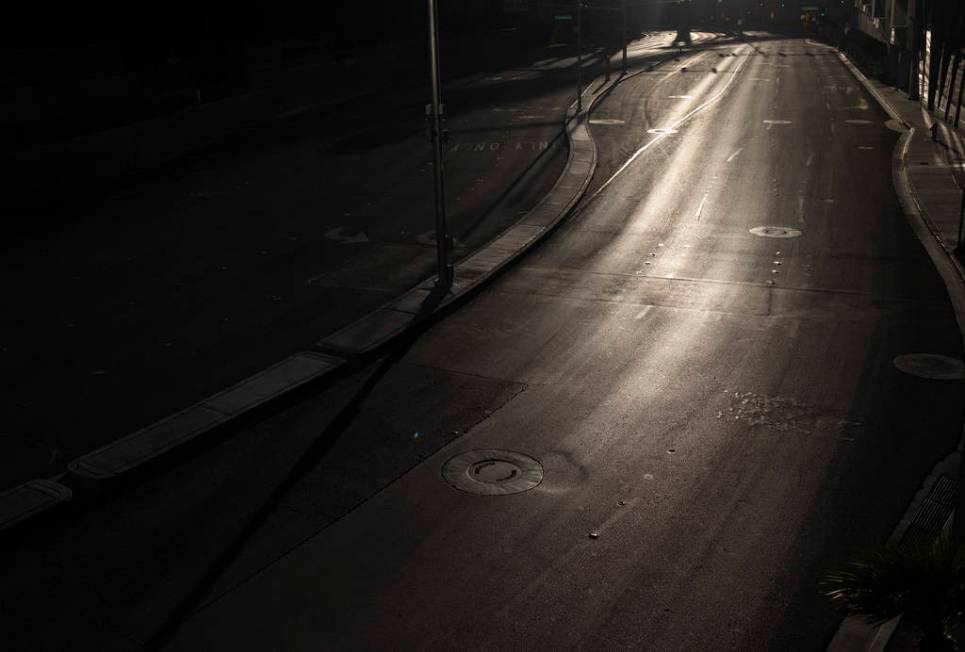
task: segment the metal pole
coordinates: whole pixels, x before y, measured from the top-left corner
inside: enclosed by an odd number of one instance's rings
[[[578,0],[577,3],[577,114],[582,113],[582,0]]]
[[[962,199],[960,211],[960,218],[958,227],[958,231],[956,249],[956,253],[961,254],[965,253],[963,250],[963,224],[965,224],[965,186],[962,189]]]
[[[625,0],[621,0],[620,8],[621,12],[621,27],[622,51],[622,74],[627,75],[628,58],[627,39],[627,25],[626,4]]]
[[[451,288],[453,277],[453,267],[449,256],[450,242],[446,222],[443,165],[443,150],[441,118],[438,31],[437,0],[428,0],[429,22],[431,82],[431,121],[434,171],[435,214],[438,267],[437,287]]]

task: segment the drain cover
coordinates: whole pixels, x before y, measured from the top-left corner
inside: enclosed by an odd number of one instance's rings
[[[538,486],[543,478],[543,468],[537,460],[529,456],[518,452],[499,450],[474,450],[457,455],[446,462],[442,470],[443,477],[451,486],[466,492],[484,495],[505,495],[523,492]]]
[[[749,232],[755,235],[763,237],[780,238],[792,238],[802,236],[802,231],[788,227],[772,226],[760,226],[749,229]]]
[[[965,364],[960,360],[946,356],[934,354],[908,354],[896,357],[893,362],[900,371],[923,378],[941,380],[960,380],[965,379]]]

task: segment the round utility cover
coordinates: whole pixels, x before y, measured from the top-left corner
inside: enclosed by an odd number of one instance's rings
[[[447,483],[459,490],[480,495],[505,495],[523,492],[538,486],[543,478],[543,468],[537,460],[525,454],[511,451],[486,449],[469,451],[460,454],[448,460],[443,467],[442,474]]]
[[[908,354],[896,357],[893,362],[900,371],[923,378],[941,380],[960,380],[965,379],[965,364],[960,360],[946,356],[934,354]]]
[[[749,232],[760,237],[783,238],[794,238],[802,235],[802,231],[793,228],[777,226],[760,226],[749,229]]]

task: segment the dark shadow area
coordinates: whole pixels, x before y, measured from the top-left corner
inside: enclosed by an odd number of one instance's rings
[[[365,381],[336,414],[314,441],[306,448],[284,476],[273,487],[264,502],[251,514],[246,523],[227,544],[198,580],[195,586],[185,594],[183,600],[164,619],[162,624],[144,646],[145,650],[161,650],[178,631],[181,624],[197,610],[225,572],[276,511],[292,489],[319,465],[360,413],[363,404],[390,370],[403,358],[427,326],[426,320],[432,315],[445,298],[447,289],[436,286],[421,306],[411,329],[394,340]]]

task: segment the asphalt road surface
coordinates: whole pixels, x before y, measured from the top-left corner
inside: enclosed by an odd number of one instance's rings
[[[171,648],[388,649],[821,649],[837,622],[818,593],[818,579],[857,548],[883,543],[933,463],[956,445],[962,382],[942,383],[903,375],[892,366],[894,356],[915,351],[961,355],[957,330],[944,288],[898,208],[891,186],[890,157],[897,135],[883,126],[886,118],[832,52],[801,41],[756,38],[695,56],[685,72],[641,75],[621,86],[596,113],[594,129],[611,164],[646,148],[534,254],[416,343],[403,362],[524,388],[485,420],[355,511],[189,621]],[[509,496],[478,496],[456,490],[444,483],[439,470],[455,453],[477,449],[508,449],[539,459],[546,476],[536,489]],[[749,232],[760,225],[794,228],[800,238],[760,237]]]
[[[839,619],[819,594],[819,578],[858,551],[884,543],[932,466],[957,444],[964,383],[921,379],[895,370],[893,357],[918,351],[961,357],[960,339],[945,289],[898,207],[892,187],[890,157],[898,135],[883,125],[887,118],[831,51],[800,41],[755,35],[747,41],[718,40],[681,58],[677,65],[639,74],[620,85],[596,110],[590,125],[601,151],[593,198],[540,245],[479,294],[390,357],[265,417],[241,425],[217,442],[121,491],[32,530],[5,549],[0,608],[9,623],[7,640],[28,649],[80,646],[124,650],[158,643],[169,649],[492,649],[817,650],[829,641]],[[536,488],[510,495],[477,495],[457,490],[443,479],[443,465],[460,452],[489,449],[511,450],[538,459],[544,476]],[[764,226],[795,229],[798,237],[760,237],[749,230]]]

